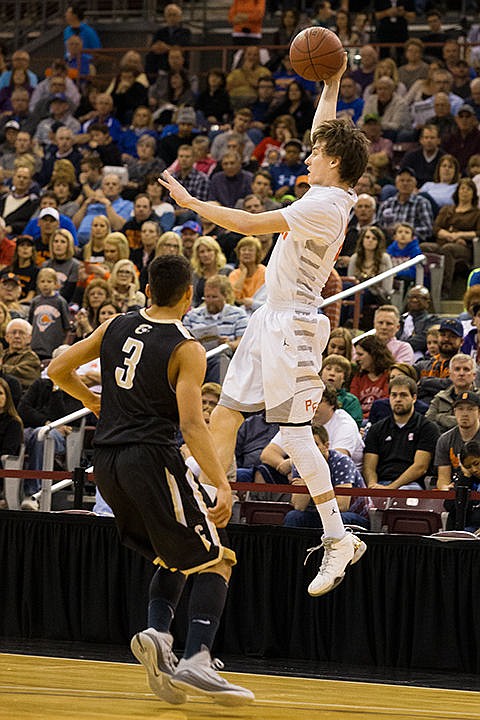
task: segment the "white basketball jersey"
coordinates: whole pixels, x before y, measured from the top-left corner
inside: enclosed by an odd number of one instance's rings
[[[266,275],[267,297],[271,303],[287,303],[294,307],[300,305],[318,308],[322,301],[321,292],[329,276],[342,247],[350,212],[357,199],[353,190],[347,191],[337,187],[312,186],[303,197],[289,206],[281,210],[290,228],[289,232],[281,234],[278,238],[267,267]]]

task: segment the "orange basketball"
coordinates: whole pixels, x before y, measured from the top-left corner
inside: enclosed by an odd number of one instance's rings
[[[328,79],[338,71],[342,66],[345,51],[341,42],[337,35],[328,29],[321,27],[310,27],[300,32],[294,39],[290,47],[290,61],[295,72],[306,80],[317,81]]]

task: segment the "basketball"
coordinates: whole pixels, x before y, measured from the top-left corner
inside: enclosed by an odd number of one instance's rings
[[[317,81],[328,79],[338,71],[342,66],[345,51],[341,42],[337,35],[328,29],[321,27],[309,27],[299,33],[292,42],[289,55],[292,66],[296,73],[306,80]]]

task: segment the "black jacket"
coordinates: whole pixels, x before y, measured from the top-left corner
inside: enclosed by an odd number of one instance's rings
[[[78,410],[83,407],[82,403],[78,400],[69,395],[62,390],[53,390],[54,386],[51,380],[47,378],[40,378],[35,380],[25,394],[19,405],[19,413],[24,423],[25,427],[30,427],[34,428],[43,426],[48,421],[53,421]]]

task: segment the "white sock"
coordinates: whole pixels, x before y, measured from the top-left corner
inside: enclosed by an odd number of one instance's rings
[[[284,425],[281,429],[281,437],[282,447],[293,461],[301,477],[306,484],[311,496],[315,497],[332,490],[332,486],[328,464],[315,443],[310,426],[288,427]],[[336,499],[332,499],[315,505],[321,519],[325,537],[342,538],[346,533]]]

